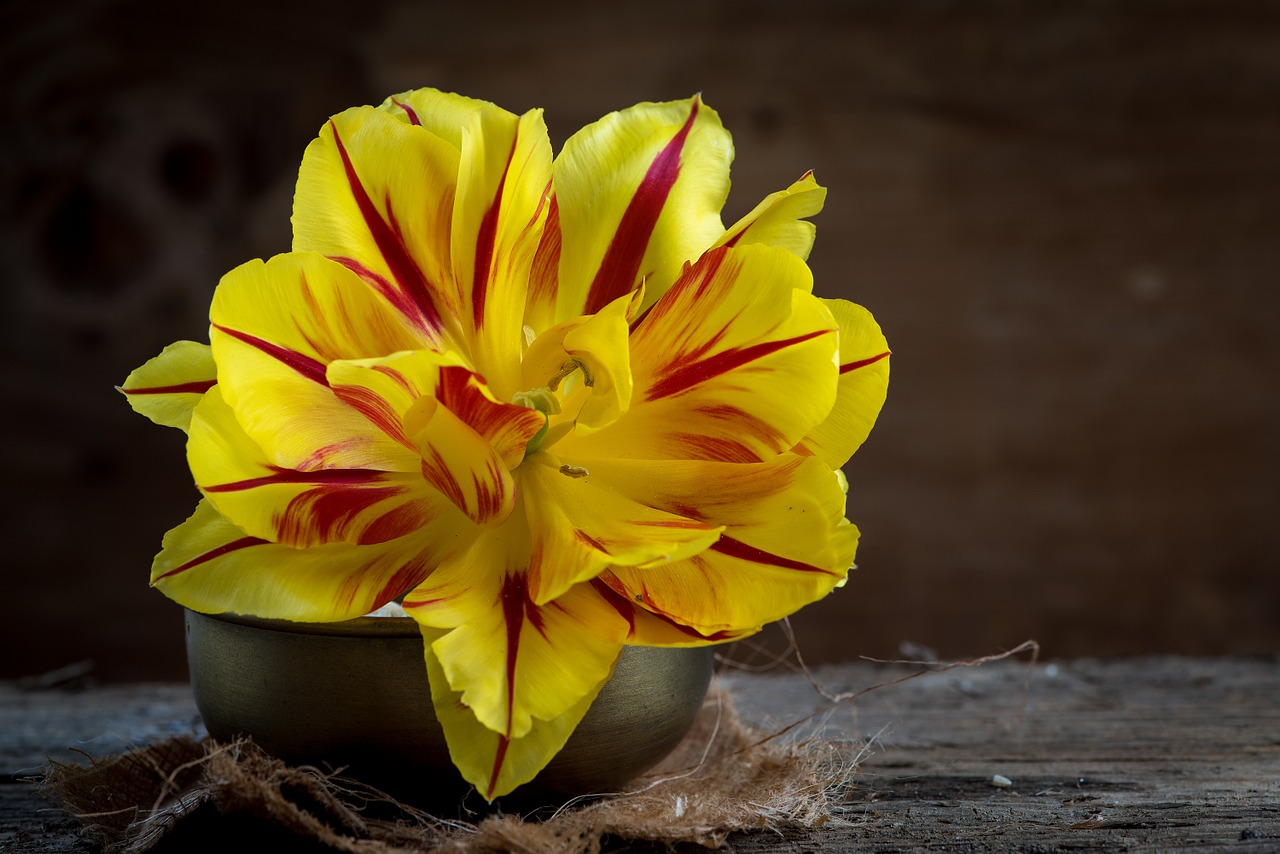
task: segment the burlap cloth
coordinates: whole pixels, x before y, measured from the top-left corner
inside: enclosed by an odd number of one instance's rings
[[[500,813],[459,819],[428,814],[360,783],[308,767],[291,767],[265,754],[248,740],[229,744],[180,737],[82,766],[54,763],[42,781],[47,794],[61,801],[102,843],[106,853],[248,849],[338,851],[384,854],[395,852],[599,852],[606,844],[691,842],[718,848],[732,832],[812,827],[836,821],[856,767],[857,745],[842,745],[818,737],[796,738],[797,729],[789,727],[785,738],[749,729],[739,721],[728,691],[716,683],[690,733],[668,760],[619,794],[562,805],[519,816]]]

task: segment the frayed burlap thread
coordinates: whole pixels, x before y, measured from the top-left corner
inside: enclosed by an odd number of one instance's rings
[[[569,805],[536,826],[512,817],[490,818],[478,825],[476,841],[484,850],[595,854],[603,837],[668,843],[691,842],[718,848],[731,833],[743,831],[779,831],[791,827],[818,827],[839,819],[840,811],[856,770],[855,754],[843,745],[817,738],[785,742],[742,725],[727,692],[714,689],[687,739],[657,770],[636,781],[627,792],[578,806]]]
[[[164,834],[166,828],[196,806],[194,799],[188,803],[184,798],[202,779],[206,754],[205,745],[191,737],[181,736],[105,759],[90,758],[88,766],[52,762],[46,771],[42,783],[46,793],[63,804],[103,844],[106,851],[146,851]]]
[[[494,814],[475,823],[438,818],[355,781],[312,768],[290,766],[262,752],[250,740],[227,744],[176,738],[85,766],[54,764],[45,775],[45,788],[102,841],[107,854],[142,854],[172,835],[199,827],[203,839],[222,837],[222,845],[254,840],[266,832],[358,854],[477,854],[512,851],[534,854],[597,854],[606,839],[667,843],[690,842],[718,848],[731,833],[820,826],[834,820],[857,765],[843,746],[818,738],[789,741],[750,729],[739,721],[728,691],[715,683],[691,732],[663,764],[620,793],[575,801],[524,818]]]

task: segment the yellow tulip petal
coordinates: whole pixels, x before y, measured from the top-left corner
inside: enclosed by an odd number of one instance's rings
[[[132,408],[157,424],[187,430],[191,419],[191,412],[204,393],[217,383],[217,373],[209,345],[188,341],[178,341],[166,347],[160,354],[132,372],[119,388],[127,397]]]
[[[515,504],[515,483],[503,459],[489,442],[435,396],[420,397],[405,416],[405,429],[420,451],[422,478],[472,520],[480,524],[499,523],[507,518]]]
[[[650,304],[658,299],[680,274],[684,264],[695,259],[723,233],[720,212],[728,193],[732,144],[716,113],[695,97],[684,101],[642,104],[608,115],[570,137],[556,161],[554,182],[562,243],[560,249],[557,320],[595,312],[644,283]]]
[[[462,151],[464,130],[478,117],[486,123],[514,117],[510,112],[490,102],[430,88],[421,88],[392,95],[377,108],[405,123],[422,128],[442,140],[456,151]]]
[[[630,365],[629,334],[629,320],[638,307],[645,290],[640,288],[608,305],[581,326],[570,330],[564,338],[563,347],[568,356],[586,365],[591,377],[591,395],[578,411],[576,422],[591,428],[600,428],[616,420],[629,409],[633,391],[633,382]]]
[[[611,571],[606,570],[588,582],[594,592],[612,607],[628,624],[627,644],[638,646],[681,647],[697,647],[728,642],[746,637],[758,631],[758,627],[730,630],[725,629],[701,631],[681,623],[669,616],[652,611],[635,598],[636,594]]]
[[[751,547],[725,536],[711,549],[687,560],[645,569],[617,568],[611,572],[620,580],[622,589],[647,609],[708,635],[724,632],[752,633],[823,597],[844,581],[845,572],[833,573],[817,566]],[[858,533],[853,525],[845,525],[832,537],[850,556],[856,548]]]
[[[547,605],[537,606],[530,597],[526,572],[530,553],[530,536],[522,511],[518,508],[506,525],[475,540],[465,552],[444,563],[404,599],[404,608],[424,626],[449,630],[431,645],[450,686],[483,726],[513,741],[529,734],[536,720],[552,721],[595,692],[611,671],[628,630],[626,621],[586,585],[579,585]]]
[[[362,414],[379,430],[418,454],[421,447],[414,437],[423,429],[437,404],[447,408],[492,447],[507,469],[514,469],[523,458],[526,445],[546,422],[541,414],[525,407],[501,402],[495,398],[476,373],[463,366],[455,354],[419,350],[373,359],[334,361],[328,367],[326,377],[335,395]],[[423,397],[433,398],[437,403],[419,402]]]
[[[486,111],[473,114],[470,124],[463,128],[457,199],[454,207],[452,257],[464,313],[463,331],[472,363],[497,395],[506,398],[518,391],[519,362],[523,345],[523,316],[529,272],[541,233],[551,181],[551,149],[541,111],[533,111],[520,118]]]
[[[629,318],[638,305],[641,290],[615,300],[595,315],[566,321],[546,331],[535,340],[527,352],[522,367],[524,388],[544,387],[555,376],[557,383],[581,383],[591,390],[581,405],[573,410],[577,422],[590,428],[598,428],[613,422],[629,408],[633,392],[629,344]],[[581,372],[576,377],[571,374],[560,379],[566,370]]]
[[[559,270],[562,241],[560,226],[559,202],[553,191],[549,196],[547,214],[531,268],[524,312],[524,324],[534,332],[535,336],[543,333],[558,321],[557,306],[559,287]]]
[[[152,566],[151,583],[170,598],[187,607],[206,613],[228,612],[257,617],[303,621],[332,621],[350,619],[370,612],[418,584],[442,556],[438,538],[422,535],[369,547],[339,543],[298,550],[250,536],[219,514],[209,501],[202,501],[189,519],[166,534],[162,550]]]
[[[565,593],[572,585],[595,576],[610,565],[639,565],[677,560],[700,552],[716,541],[722,528],[631,500],[620,487],[605,476],[582,470],[579,476],[566,476],[547,453],[530,458],[520,470],[524,509],[530,525],[532,541],[528,578],[529,595],[534,603],[542,606]]]
[[[373,107],[357,107],[333,117],[306,150],[299,173],[293,208],[294,252],[320,252],[350,269],[370,288],[378,292],[431,343],[437,344],[457,334],[456,321],[463,303],[452,274],[450,241],[459,157],[458,147],[430,132]]]
[[[418,474],[418,456],[401,447],[411,467],[402,472],[346,468],[331,468],[303,471],[276,466],[241,427],[217,387],[206,394],[194,411],[188,441],[188,463],[199,487],[217,510],[251,535],[299,548],[339,541],[362,544],[378,543],[405,536],[443,518],[457,518],[452,509]]]
[[[682,561],[639,568],[613,566],[603,581],[622,595],[654,613],[709,636],[721,632],[750,632],[823,596],[844,579],[856,552],[857,530],[843,519],[845,496],[836,474],[817,458],[786,455],[763,463],[743,464],[709,462],[598,460],[592,466],[624,495],[637,502],[725,527],[722,535],[706,551]],[[657,641],[632,638],[633,643]]]
[[[529,732],[518,738],[509,738],[482,725],[462,700],[462,692],[453,690],[431,646],[432,641],[444,634],[439,630],[423,627],[426,663],[436,715],[443,728],[453,764],[468,781],[489,801],[499,797],[532,780],[563,747],[612,673],[607,674],[598,685],[560,715],[548,720],[533,719]]]
[[[403,446],[371,426],[364,416],[335,396],[326,382],[326,365],[333,360],[381,356],[422,347],[422,341],[382,299],[367,289],[352,272],[316,254],[296,253],[244,264],[226,275],[215,293],[211,310],[211,342],[222,392],[243,426],[277,466],[302,470],[321,468],[381,468],[402,471]]]
[[[732,226],[714,243],[713,247],[761,243],[786,249],[801,258],[807,260],[814,241],[815,227],[805,220],[821,211],[825,200],[826,189],[818,185],[810,172],[785,190],[771,194],[738,222]]]
[[[488,444],[506,469],[514,469],[523,458],[527,444],[546,424],[543,414],[527,407],[501,402],[494,397],[479,375],[466,369],[457,367],[443,367],[436,398]]]
[[[837,377],[837,325],[822,302],[808,293],[809,270],[795,255],[777,248],[752,245],[715,250],[702,257],[631,331],[631,365],[635,387],[631,406],[625,415],[598,432],[568,436],[556,450],[563,456],[758,461],[788,450],[828,415],[835,400]]]
[[[816,455],[833,468],[841,467],[864,442],[874,425],[886,398],[890,365],[890,352],[884,336],[871,314],[865,308],[843,300],[823,300],[840,325],[839,380],[837,398],[830,415],[796,445],[795,452]]]
[[[455,358],[427,350],[398,352],[384,357],[369,359],[337,360],[329,363],[326,370],[326,381],[336,397],[360,413],[379,431],[414,453],[412,458],[406,460],[405,471],[417,465],[418,447],[406,430],[403,418],[422,395],[435,395],[442,365],[456,363]]]

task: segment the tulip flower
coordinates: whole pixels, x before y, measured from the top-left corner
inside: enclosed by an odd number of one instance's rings
[[[866,438],[885,398],[889,348],[870,314],[853,303],[815,297],[807,259],[825,192],[808,173],[726,230],[719,215],[728,191],[732,143],[717,114],[699,99],[643,104],[607,116],[573,135],[554,159],[540,110],[518,116],[487,103],[424,88],[333,116],[303,155],[294,202],[292,252],[238,267],[221,278],[211,303],[209,345],[180,341],[134,372],[122,387],[133,407],[157,422],[188,431],[187,460],[202,497],[193,516],[167,534],[150,579],[166,595],[192,610],[304,621],[345,621],[397,600],[420,626],[434,705],[457,769],[489,800],[530,781],[561,748],[612,672],[623,645],[698,646],[745,637],[841,586],[853,562],[859,531],[844,518],[846,484],[839,469]]]

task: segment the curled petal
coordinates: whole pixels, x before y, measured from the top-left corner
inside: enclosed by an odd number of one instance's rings
[[[589,389],[580,407],[573,409],[577,423],[589,428],[598,428],[614,421],[629,408],[633,392],[629,344],[629,314],[634,308],[642,291],[638,290],[611,303],[596,315],[566,321],[546,331],[534,341],[526,355],[523,366],[523,383],[526,388],[538,388],[576,361],[580,365],[581,379],[569,375],[565,382],[580,382]]]
[[[447,502],[426,484],[417,472],[418,455],[400,447],[407,471],[336,468],[300,470],[276,466],[239,424],[216,387],[201,400],[193,415],[188,442],[188,461],[198,486],[217,510],[251,535],[299,548],[340,541],[356,544],[371,544],[398,538],[432,525],[458,519]]]
[[[277,466],[302,470],[325,468],[379,468],[399,471],[404,447],[371,426],[361,414],[335,396],[327,382],[326,365],[340,359],[376,357],[421,347],[421,340],[387,305],[346,269],[315,254],[295,253],[242,265],[226,275],[216,290],[211,310],[211,340],[221,391],[245,430]]]
[[[421,453],[421,477],[469,518],[479,524],[500,523],[508,517],[515,504],[515,482],[503,459],[489,442],[436,397],[422,397],[416,401],[405,417],[406,431]]]
[[[209,345],[188,341],[179,341],[168,346],[158,355],[130,373],[119,390],[126,395],[132,408],[157,424],[188,430],[192,411],[204,393],[217,383],[217,372]]]
[[[434,396],[439,385],[441,366],[458,364],[456,357],[427,350],[396,353],[385,357],[370,359],[336,360],[327,365],[326,380],[336,397],[363,415],[375,429],[417,454],[418,447],[406,431],[404,420],[406,414],[421,396]]]
[[[886,398],[890,365],[890,352],[884,336],[871,314],[862,307],[843,300],[823,300],[840,326],[839,379],[836,401],[829,415],[795,446],[794,450],[799,453],[816,455],[833,468],[841,467],[864,442],[874,425]]]
[[[761,243],[786,249],[801,258],[807,260],[814,241],[815,227],[806,220],[820,212],[825,201],[826,189],[818,185],[810,171],[785,190],[771,194],[738,222],[732,226],[711,247],[742,245]]]
[[[367,547],[339,543],[298,550],[248,535],[219,514],[208,501],[202,501],[189,519],[166,534],[162,550],[152,566],[151,583],[169,597],[191,609],[207,613],[229,612],[251,616],[302,621],[334,621],[365,615],[406,591],[424,579],[434,562],[442,556],[435,541],[421,536]]]
[[[732,143],[717,114],[695,97],[684,101],[642,104],[608,115],[570,137],[554,165],[561,239],[557,320],[595,312],[644,283],[651,303],[660,297],[679,275],[684,264],[696,258],[724,232],[719,213],[728,194]]]
[[[808,292],[809,270],[796,256],[778,248],[753,245],[711,251],[692,266],[631,331],[631,363],[634,385],[632,404],[624,417],[596,432],[568,437],[559,452],[566,456],[758,461],[786,451],[828,415],[835,400],[837,326],[828,309]]]
[[[527,444],[546,423],[543,414],[526,407],[498,401],[477,373],[458,367],[443,367],[440,373],[440,382],[436,394],[439,401],[457,415],[459,419],[485,440],[508,469],[514,469],[523,458]]]

